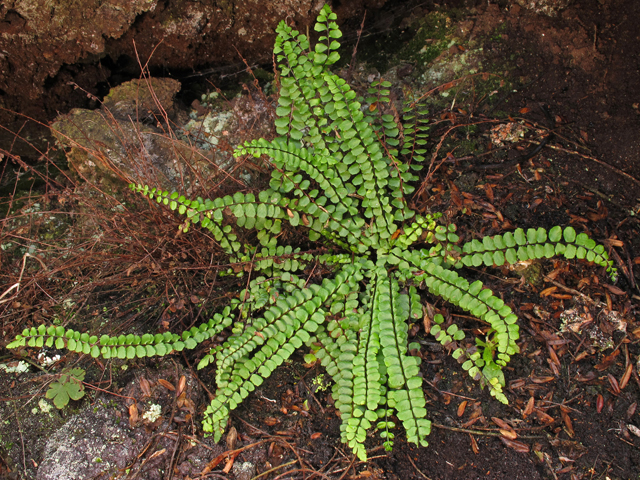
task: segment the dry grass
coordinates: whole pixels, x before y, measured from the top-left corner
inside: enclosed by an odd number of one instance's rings
[[[28,164],[10,151],[0,151],[5,160],[0,179],[0,183],[14,185],[9,194],[0,199],[0,209],[3,213],[0,223],[0,320],[5,344],[24,328],[42,324],[56,324],[113,335],[121,332],[181,330],[207,318],[212,311],[229,300],[225,293],[236,278],[219,276],[227,260],[204,230],[194,229],[187,236],[177,233],[180,221],[176,215],[125,188],[115,193],[108,192],[105,187],[66,169],[61,148],[44,151],[36,164]],[[240,190],[251,191],[250,187],[238,179],[237,174],[250,169],[258,185],[261,177],[254,165],[237,162],[231,171],[205,178],[189,162],[189,158],[205,158],[194,144],[179,142],[175,126],[161,104],[157,103],[159,114],[154,116],[157,135],[181,147],[174,150],[177,162],[185,162],[185,171],[198,178],[197,187],[191,187],[191,196],[213,197]],[[158,178],[146,176],[154,170],[150,164],[151,159],[141,138],[139,148],[126,148],[130,164],[135,165],[137,173],[125,172],[105,155],[104,145],[74,144],[95,162],[101,162],[124,186],[131,181],[156,185],[162,184]],[[113,135],[124,140],[122,124],[106,111],[103,118],[108,119]],[[247,88],[243,109],[256,98],[263,100],[263,93]],[[252,139],[253,124],[239,122],[239,134]],[[230,149],[228,144],[219,144],[219,148]],[[191,148],[193,155],[184,155]]]

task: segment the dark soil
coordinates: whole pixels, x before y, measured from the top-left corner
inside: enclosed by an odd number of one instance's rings
[[[457,364],[417,326],[413,335],[425,344],[422,366],[432,428],[428,449],[406,444],[398,431],[393,452],[385,452],[377,435],[369,438],[369,463],[356,462],[339,441],[339,421],[327,392],[313,385],[321,370],[301,367],[301,358],[276,373],[232,415],[232,423],[239,433],[239,446],[256,438],[272,439],[267,449],[242,451],[235,460],[256,462],[256,475],[275,469],[261,478],[456,479],[638,479],[640,475],[640,415],[636,406],[640,397],[640,327],[637,316],[640,251],[640,181],[637,177],[640,167],[640,2],[619,0],[579,0],[554,18],[538,15],[514,5],[507,10],[484,2],[467,19],[478,32],[491,33],[502,21],[507,26],[497,35],[486,37],[484,48],[495,68],[505,70],[514,83],[483,115],[497,115],[498,111],[536,123],[555,134],[538,154],[515,165],[508,162],[527,151],[513,152],[503,167],[499,158],[466,156],[455,162],[445,163],[416,204],[454,215],[464,237],[497,233],[506,228],[571,224],[609,246],[617,247],[614,259],[621,276],[614,286],[603,272],[583,264],[543,261],[541,271],[475,270],[466,273],[478,277],[513,306],[521,321],[521,353],[506,370],[508,406],[497,403],[464,375]],[[582,321],[582,328],[561,333],[562,322]],[[466,319],[465,329],[481,327],[472,319]],[[626,322],[626,332],[618,330],[618,318]],[[213,472],[223,479],[223,462]],[[430,133],[433,139],[444,132],[438,127]],[[202,381],[208,385],[208,373],[198,372]],[[474,167],[495,163],[491,169]]]

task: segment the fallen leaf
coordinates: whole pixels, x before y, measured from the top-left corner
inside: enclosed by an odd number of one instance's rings
[[[236,428],[232,426],[229,430],[229,431],[226,437],[226,445],[228,450],[235,450],[238,438],[238,434]]]
[[[627,428],[634,436],[640,437],[640,428],[639,428],[636,426],[628,423]]]
[[[164,387],[171,391],[175,391],[175,387],[169,382],[163,379],[158,379],[158,383]]]
[[[580,130],[580,135],[584,142],[588,142],[589,138],[588,133],[584,130]]]
[[[477,442],[474,437],[470,434],[471,444],[472,452],[473,450],[474,454],[478,454],[479,452],[479,450]]]
[[[516,379],[509,382],[509,388],[512,389],[516,389],[524,387],[526,384],[526,380],[522,378],[518,379]]]
[[[496,425],[502,429],[508,430],[512,430],[512,428],[508,423],[501,419],[497,417],[491,417],[491,419]]]
[[[538,198],[531,202],[531,203],[529,207],[530,209],[534,209],[535,210],[543,201],[543,199],[542,198]]]
[[[491,203],[492,202],[494,201],[494,196],[492,186],[491,184],[485,184],[484,187],[487,197]]]
[[[554,286],[550,287],[549,287],[541,291],[539,295],[543,297],[548,296],[557,291],[558,287]]]
[[[596,409],[597,413],[601,413],[604,406],[604,400],[602,395],[600,394],[597,395],[596,404]]]
[[[186,392],[183,392],[179,395],[177,395],[177,406],[182,409],[185,404],[186,398]]]
[[[143,397],[150,397],[151,395],[151,390],[149,381],[145,378],[143,376],[140,380],[140,387],[143,394]]]
[[[542,384],[550,382],[555,380],[555,377],[551,376],[541,376],[539,377],[531,377],[531,381],[536,384]]]
[[[565,425],[567,433],[572,439],[575,435],[575,432],[574,432],[571,419],[568,413],[566,412],[561,408],[561,416]]]
[[[519,441],[515,440],[511,440],[501,436],[500,439],[505,445],[511,448],[520,453],[527,453],[530,451],[529,446]]]
[[[559,367],[560,366],[560,362],[555,350],[552,346],[548,346],[548,349],[551,361],[556,365]]]
[[[630,363],[627,367],[619,383],[619,387],[622,391],[627,385],[630,379],[633,369],[633,364]]]
[[[620,350],[618,349],[611,354],[605,356],[600,363],[594,366],[595,369],[599,371],[603,371],[607,369],[611,366],[612,366],[615,361],[616,357],[620,354]]]
[[[528,401],[524,411],[523,412],[523,417],[525,417],[525,418],[530,415],[533,411],[535,400],[533,396],[531,396]]]
[[[517,434],[515,431],[511,430],[499,429],[500,434],[505,438],[509,439],[510,440],[514,440],[517,438]]]
[[[317,432],[315,433],[314,433],[310,436],[311,440],[314,440],[319,438],[323,435],[322,434],[321,432]]]
[[[183,374],[180,378],[178,385],[178,388],[176,394],[178,396],[184,392],[186,385],[186,378]]]
[[[473,417],[468,421],[462,424],[462,428],[467,428],[473,425],[479,421],[481,420],[485,420],[483,416],[476,416],[474,417]]]
[[[263,421],[264,424],[268,426],[273,426],[277,424],[278,422],[276,418],[272,417],[265,417]]]
[[[582,360],[590,354],[586,351],[582,351],[573,359],[572,363],[576,363]]]
[[[467,403],[468,403],[466,399],[459,404],[457,411],[457,415],[458,417],[462,417],[464,414]]]
[[[606,375],[608,379],[612,389],[612,391],[615,395],[619,395],[621,390],[618,383],[616,378],[610,373]]]
[[[604,284],[604,287],[608,289],[612,294],[617,295],[626,295],[626,292],[615,286],[607,284]]]
[[[539,421],[544,424],[548,424],[552,423],[556,420],[555,419],[543,411],[539,409],[535,408],[537,409],[534,409],[535,413],[538,418]]]
[[[129,418],[130,428],[131,426],[132,430],[137,423],[139,418],[137,406],[134,402],[134,404],[130,405],[128,411],[129,409]]]

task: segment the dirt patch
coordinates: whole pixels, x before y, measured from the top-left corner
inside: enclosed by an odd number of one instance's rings
[[[522,86],[510,100],[511,108],[534,107],[545,102],[564,125],[579,136],[585,155],[595,157],[633,177],[638,170],[640,159],[640,139],[636,133],[640,127],[639,101],[640,79],[636,60],[640,53],[638,30],[632,20],[640,16],[640,7],[637,3],[612,0],[603,2],[589,1],[577,2],[555,18],[537,16],[516,7],[503,14],[508,26],[504,40],[497,49],[505,58],[515,58],[516,65],[515,74],[521,78]],[[639,198],[640,183],[583,157],[569,163],[567,178],[598,190],[627,205],[634,206]]]

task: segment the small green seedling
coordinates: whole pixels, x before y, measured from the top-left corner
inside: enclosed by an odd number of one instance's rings
[[[45,397],[53,400],[54,405],[59,409],[62,409],[68,404],[70,399],[75,400],[81,399],[85,395],[83,381],[86,372],[80,368],[74,368],[69,371],[66,371],[61,374],[58,380],[51,383]]]

